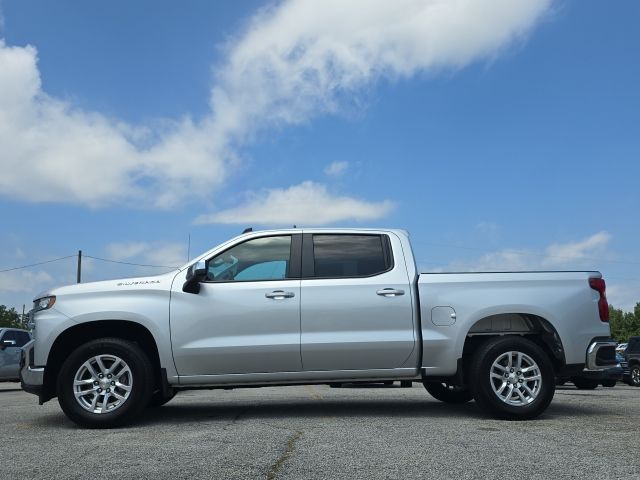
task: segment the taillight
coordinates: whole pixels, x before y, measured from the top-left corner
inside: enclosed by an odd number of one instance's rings
[[[604,322],[609,322],[609,311],[608,304],[606,296],[606,287],[605,280],[601,278],[589,278],[589,284],[592,289],[598,291],[600,297],[598,301],[598,306],[600,319]]]

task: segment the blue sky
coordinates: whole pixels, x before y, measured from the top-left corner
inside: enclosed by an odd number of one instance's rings
[[[608,4],[591,0],[525,0],[521,2],[453,0],[440,12],[431,1],[345,3],[341,2],[189,2],[188,8],[169,2],[4,1],[0,3],[0,216],[0,270],[69,255],[80,249],[92,256],[134,263],[169,265],[186,262],[189,233],[192,253],[203,251],[250,226],[257,228],[284,225],[379,226],[409,229],[422,270],[598,269],[606,276],[611,303],[629,310],[640,298],[639,208],[640,204],[640,64],[638,60],[640,4],[631,0]],[[0,303],[20,308],[40,290],[76,279],[73,258],[32,268],[0,273]],[[163,271],[87,259],[83,276],[86,281]]]

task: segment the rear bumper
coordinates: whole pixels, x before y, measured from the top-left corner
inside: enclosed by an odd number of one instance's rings
[[[614,340],[609,338],[597,338],[592,341],[587,350],[585,371],[591,371],[593,372],[610,369],[619,366],[616,359],[615,349],[618,343]]]
[[[37,367],[33,366],[33,353],[34,341],[32,340],[24,346],[21,353],[20,366],[20,381],[23,390],[38,396],[40,404],[42,404],[42,395],[44,379],[44,367]]]
[[[610,380],[623,381],[623,368],[619,365],[605,369],[597,370],[592,370],[584,369],[579,376],[585,378],[596,380]]]

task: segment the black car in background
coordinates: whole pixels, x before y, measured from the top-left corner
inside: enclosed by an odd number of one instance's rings
[[[640,336],[638,336],[629,338],[627,347],[622,354],[623,359],[620,363],[623,369],[623,381],[632,386],[640,387]]]

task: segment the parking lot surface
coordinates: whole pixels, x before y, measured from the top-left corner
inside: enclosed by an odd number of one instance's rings
[[[135,426],[113,430],[87,430],[76,427],[64,416],[55,400],[38,407],[36,397],[19,390],[18,384],[0,383],[1,478],[155,478],[206,479],[231,478],[293,479],[353,478],[357,479],[452,478],[640,478],[640,389],[620,384],[614,388],[580,391],[571,386],[558,387],[553,404],[541,418],[521,423],[486,419],[473,403],[455,407],[435,401],[418,383],[411,388],[354,385],[336,389],[325,386],[311,386],[182,392],[166,406],[147,412]]]

